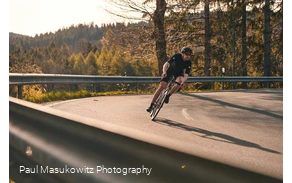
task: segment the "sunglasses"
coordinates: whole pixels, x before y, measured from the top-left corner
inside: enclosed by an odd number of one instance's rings
[[[185,53],[186,56],[191,56],[191,54],[187,54]]]

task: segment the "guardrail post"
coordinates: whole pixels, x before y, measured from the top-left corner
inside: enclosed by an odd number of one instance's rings
[[[222,71],[222,77],[224,77],[225,73],[225,68],[223,66]],[[222,90],[224,90],[224,81],[222,81]]]
[[[222,90],[224,90],[224,82],[222,82]]]
[[[22,93],[23,85],[18,85],[18,98],[21,99],[22,99]]]
[[[96,92],[96,84],[94,84],[96,83],[92,84],[92,91],[95,92]]]

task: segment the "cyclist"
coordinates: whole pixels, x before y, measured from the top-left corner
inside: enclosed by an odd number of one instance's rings
[[[168,80],[169,80],[172,75],[174,75],[176,79],[175,85],[171,88],[170,93],[166,96],[165,101],[166,105],[169,101],[169,99],[172,94],[176,92],[182,87],[183,87],[188,78],[188,76],[191,70],[191,64],[190,57],[192,53],[192,49],[191,48],[186,46],[181,49],[181,53],[177,53],[172,56],[163,66],[163,69],[162,78],[158,87],[154,94],[150,105],[146,110],[147,112],[151,112],[152,108],[153,107],[156,100],[162,91],[166,88]]]

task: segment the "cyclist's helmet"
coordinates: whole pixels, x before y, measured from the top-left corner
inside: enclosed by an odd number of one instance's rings
[[[192,53],[192,49],[191,48],[186,46],[187,47],[183,47],[181,51],[181,53]]]

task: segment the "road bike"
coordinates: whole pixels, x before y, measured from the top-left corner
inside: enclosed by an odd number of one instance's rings
[[[177,83],[175,81],[175,77],[172,75],[169,80],[165,89],[163,90],[162,91],[154,104],[150,113],[150,116],[151,118],[153,122],[154,120],[163,106],[165,101],[166,95],[169,94],[171,87],[173,83]]]

